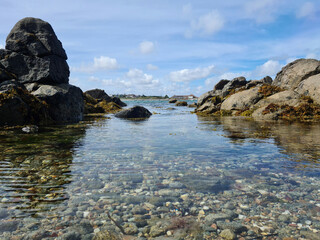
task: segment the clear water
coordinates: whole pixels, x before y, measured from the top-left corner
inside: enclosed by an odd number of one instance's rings
[[[85,121],[79,125],[63,126],[41,128],[38,134],[24,134],[19,131],[0,131],[0,209],[6,209],[6,214],[0,215],[0,222],[15,219],[23,224],[31,219],[52,219],[57,221],[70,215],[75,223],[85,217],[100,221],[97,210],[93,207],[95,202],[105,199],[111,204],[123,202],[141,204],[161,189],[182,189],[181,193],[201,193],[203,198],[207,195],[218,196],[224,192],[241,188],[245,191],[260,182],[261,189],[282,193],[286,189],[283,184],[294,180],[302,184],[311,184],[319,189],[320,165],[320,124],[309,124],[267,123],[232,117],[216,118],[201,117],[190,113],[193,109],[185,107],[176,107],[166,101],[148,100],[144,101],[128,101],[128,107],[141,104],[154,113],[148,120],[136,121],[118,119],[111,115],[107,118]],[[276,184],[262,185],[271,180],[273,175],[282,181],[281,186]],[[320,198],[309,198],[304,200],[317,204]],[[221,187],[211,184],[218,178],[222,181]],[[90,212],[90,216],[82,216],[79,211]],[[18,230],[20,234],[27,230],[21,225]],[[49,222],[44,228],[51,229]],[[316,217],[309,216],[311,222]],[[289,187],[288,191],[295,191]]]

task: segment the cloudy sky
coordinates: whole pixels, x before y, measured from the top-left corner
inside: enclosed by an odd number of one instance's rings
[[[241,75],[249,79],[260,79],[267,75],[274,76],[285,64],[298,58],[320,58],[320,0],[305,1],[301,0],[196,0],[91,0],[57,0],[53,1],[33,0],[24,1],[16,0],[0,0],[1,7],[0,22],[0,48],[4,48],[6,36],[17,21],[24,17],[30,16],[43,19],[51,24],[66,50],[71,71],[70,82],[86,90],[94,88],[103,88],[108,94],[127,93],[154,95],[192,94],[199,95],[211,89],[221,79],[231,79]]]

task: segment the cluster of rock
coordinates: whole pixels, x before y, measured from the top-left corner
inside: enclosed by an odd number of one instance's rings
[[[80,88],[69,84],[69,67],[66,61],[67,55],[50,24],[40,19],[34,18],[24,18],[15,25],[7,37],[5,49],[0,49],[0,125],[46,124],[51,123],[70,123],[82,120],[84,107],[83,94]]]
[[[274,81],[268,76],[260,80],[248,81],[243,77],[239,77],[232,80],[222,80],[215,85],[214,89],[202,95],[198,100],[196,111],[197,114],[234,115],[251,116],[256,119],[274,120],[281,119],[287,119],[291,120],[296,119],[302,120],[315,119],[320,117],[320,61],[313,59],[299,59],[285,66],[277,75]]]
[[[175,106],[187,106],[191,108],[193,108],[197,107],[197,104],[196,103],[192,103],[188,105],[189,104],[185,101],[179,101],[176,99],[172,99],[174,98],[170,99],[169,98],[169,103],[175,103]]]
[[[126,103],[122,102],[119,98],[115,97],[110,97],[104,90],[98,89],[95,89],[84,92],[84,104],[85,102],[84,112],[85,114],[102,113],[114,113],[119,111],[123,108],[122,107],[126,106]]]

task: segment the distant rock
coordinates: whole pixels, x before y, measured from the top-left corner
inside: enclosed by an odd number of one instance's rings
[[[94,90],[89,90],[84,93],[99,101],[105,100],[107,102],[113,102],[117,104],[122,107],[128,106],[127,105],[127,104],[121,101],[120,98],[116,97],[110,97],[104,90],[98,89],[92,89]]]
[[[188,103],[185,101],[177,101],[175,104],[175,106],[188,106]]]
[[[86,94],[99,101],[103,100],[107,100],[105,101],[109,102],[111,101],[111,98],[107,93],[106,94],[104,90],[98,89],[92,89],[94,90],[89,90],[83,93]]]
[[[171,99],[170,98],[169,103],[176,103],[177,101],[177,99]]]
[[[149,118],[152,114],[149,110],[141,106],[134,106],[134,107],[127,109],[121,111],[115,114],[116,117],[121,118],[126,118],[130,119],[139,118]]]
[[[292,90],[298,87],[299,83],[308,78],[314,75],[316,75],[320,73],[320,61],[313,59],[299,59],[295,61],[288,64],[284,67],[282,69],[277,75],[273,83],[273,85],[280,87],[284,89],[292,89]]]
[[[197,106],[197,104],[196,103],[192,103],[187,106],[190,108],[196,108]]]

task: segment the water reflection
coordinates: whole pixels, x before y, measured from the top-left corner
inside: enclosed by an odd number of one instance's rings
[[[231,139],[231,142],[239,144],[243,143],[247,140],[252,140],[257,141],[260,139],[273,139],[275,144],[279,147],[280,152],[289,156],[290,160],[295,162],[295,168],[320,168],[320,144],[319,140],[320,134],[320,125],[316,123],[299,123],[277,122],[256,121],[234,117],[205,117],[197,116],[200,122],[211,129],[213,124],[216,128],[221,127],[224,136]]]
[[[85,127],[75,127],[53,128],[46,128],[37,134],[24,134],[19,131],[0,131],[0,177],[0,208],[4,207],[14,211],[15,217],[22,217],[26,215],[34,215],[38,212],[45,211],[54,204],[68,199],[68,194],[65,190],[66,185],[70,183],[71,179],[70,167],[73,160],[73,150],[80,141],[79,140],[84,136]]]

